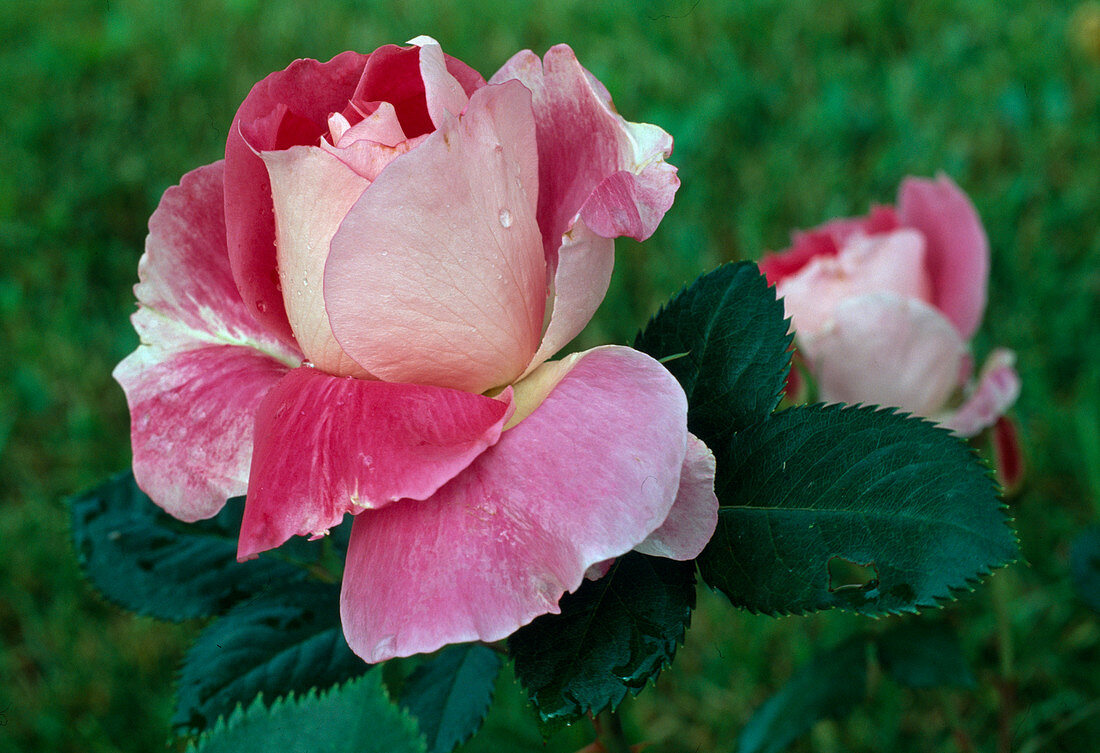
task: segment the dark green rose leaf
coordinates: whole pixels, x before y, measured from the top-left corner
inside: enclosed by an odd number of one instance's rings
[[[656,314],[636,339],[634,347],[664,362],[667,369],[678,379],[689,399],[689,429],[716,452],[731,434],[767,416],[778,405],[789,368],[791,338],[782,305],[754,263],[742,262],[723,266],[700,277]]]
[[[126,470],[100,486],[70,499],[73,543],[84,572],[107,599],[130,610],[157,618],[176,621],[217,614],[268,589],[307,577],[304,569],[272,552],[242,564],[236,561],[237,537],[243,509],[243,498],[231,499],[216,517],[193,523],[182,523],[161,510],[136,485],[131,472]]]
[[[269,701],[291,692],[300,695],[313,688],[326,688],[364,673],[370,667],[347,647],[340,624],[338,585],[315,582],[298,582],[270,590],[249,601],[239,604],[204,630],[185,658],[178,687],[177,708],[173,724],[179,731],[199,731],[209,728],[219,717],[228,716],[237,705],[248,706],[260,692]]]
[[[420,664],[404,683],[400,695],[400,703],[416,720],[427,741],[429,753],[448,753],[475,733],[481,726],[492,702],[495,681],[503,663],[502,655],[485,645],[473,643],[450,645]]]
[[[958,687],[970,688],[975,686],[975,679],[968,665],[957,635],[950,625],[941,622],[918,618],[904,621],[877,637],[876,644],[879,662],[884,672],[900,684],[913,688]]]
[[[816,656],[811,662],[798,670],[782,688],[756,711],[744,728],[738,740],[737,753],[777,753],[783,750],[820,720],[827,718],[839,719],[845,717],[865,699],[867,685],[867,638],[858,636]]]
[[[617,559],[606,576],[596,581],[585,581],[577,591],[562,598],[559,615],[544,615],[512,635],[507,643],[515,664],[515,671],[542,719],[569,719],[619,706],[628,691],[636,694],[671,661],[685,633],[695,601],[694,564],[631,552]]]
[[[389,701],[381,681],[381,672],[371,672],[357,679],[319,694],[314,690],[300,697],[289,696],[274,702],[269,708],[259,699],[245,711],[237,710],[227,721],[221,721],[188,751],[206,753],[425,753],[426,748],[413,720]]]
[[[718,457],[717,493],[722,507],[716,533],[698,560],[703,581],[723,593],[736,605],[767,614],[785,614],[840,607],[875,616],[938,605],[974,585],[978,578],[1016,557],[1016,543],[989,472],[965,443],[926,421],[875,408],[814,405],[791,408],[738,433]]]
[[[1073,542],[1070,554],[1070,566],[1074,588],[1079,598],[1094,611],[1100,612],[1100,526],[1092,526],[1077,536]]]

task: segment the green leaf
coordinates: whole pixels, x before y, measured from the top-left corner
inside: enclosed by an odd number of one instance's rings
[[[449,646],[419,665],[405,682],[400,695],[400,705],[416,718],[420,729],[427,741],[429,753],[448,753],[475,733],[482,724],[491,704],[496,678],[504,661],[496,651],[482,644],[468,643]]]
[[[268,700],[292,692],[300,694],[312,688],[325,688],[365,673],[371,667],[348,649],[339,620],[339,585],[315,583],[294,583],[265,593],[250,601],[239,604],[204,630],[185,658],[178,687],[177,708],[172,724],[177,730],[199,731],[209,728],[219,717],[228,715],[238,704],[247,705],[261,692]]]
[[[634,347],[663,362],[685,390],[689,405],[689,429],[713,450],[723,446],[731,434],[769,415],[778,405],[789,369],[791,337],[781,302],[753,262],[724,265],[699,278],[658,312],[635,340]]]
[[[726,595],[736,605],[767,614],[785,614],[840,607],[875,616],[937,605],[1016,556],[1016,543],[989,473],[966,444],[930,423],[872,407],[814,406],[790,408],[738,434],[718,459],[716,489],[721,505],[716,533],[698,560],[703,580]]]
[[[230,500],[215,518],[185,524],[162,511],[137,487],[130,470],[117,475],[104,484],[70,499],[73,543],[85,574],[107,599],[130,610],[157,618],[176,621],[221,613],[234,604],[276,586],[306,578],[304,570],[270,554],[242,564],[236,561],[237,537],[243,509],[243,499]]]
[[[756,711],[739,735],[736,753],[778,753],[800,736],[810,730],[817,721],[827,718],[839,719],[847,715],[864,700],[867,690],[867,638],[858,636],[816,656],[809,663],[798,670],[782,688]]]
[[[1070,566],[1073,584],[1077,594],[1088,607],[1100,613],[1100,525],[1094,525],[1078,535],[1072,543],[1070,554]]]
[[[628,691],[636,695],[673,657],[684,636],[695,601],[694,564],[630,552],[617,559],[605,577],[595,581],[585,581],[577,591],[562,598],[558,615],[543,615],[508,638],[508,649],[515,662],[515,671],[542,719],[573,718],[619,706]]]
[[[237,710],[227,722],[220,722],[200,740],[196,749],[202,753],[425,753],[426,748],[413,720],[391,703],[381,682],[381,673],[371,672],[362,677],[318,695],[313,690],[301,698],[292,696],[276,701],[268,710],[259,699],[245,711]]]
[[[877,656],[884,672],[900,684],[913,688],[956,687],[973,688],[976,683],[965,657],[957,635],[950,625],[942,622],[918,618],[904,621],[882,634],[876,638]]]

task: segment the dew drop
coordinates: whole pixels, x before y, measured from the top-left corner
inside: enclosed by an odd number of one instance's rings
[[[255,304],[257,310],[262,314],[267,311],[267,303],[261,300],[257,300]]]
[[[499,213],[499,220],[502,227],[507,228],[511,226],[513,221],[512,215],[508,209],[501,209]]]

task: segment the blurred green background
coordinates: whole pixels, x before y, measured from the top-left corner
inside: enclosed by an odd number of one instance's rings
[[[977,691],[912,691],[875,683],[870,698],[844,723],[822,723],[795,751],[994,751],[1085,751],[1100,738],[1100,619],[1075,600],[1068,582],[1067,547],[1074,534],[1100,515],[1100,35],[1100,4],[1025,0],[898,3],[864,0],[787,3],[768,0],[558,0],[374,3],[330,0],[7,0],[0,15],[0,354],[0,751],[145,751],[166,749],[176,663],[200,625],[170,625],[128,615],[101,600],[80,578],[69,541],[64,498],[128,464],[128,412],[110,371],[138,342],[127,320],[147,220],[164,189],[193,167],[219,159],[234,110],[254,82],[297,57],[322,58],[427,34],[488,76],[516,50],[567,42],[610,91],[627,119],[657,123],[673,134],[683,187],[658,233],[644,245],[620,241],[612,293],[582,343],[627,342],[659,304],[687,281],[724,260],[749,258],[786,245],[790,230],[892,201],[901,177],[946,171],[970,194],[984,219],[993,251],[989,310],[974,349],[980,359],[996,344],[1015,348],[1025,387],[1016,412],[1028,462],[1027,485],[1012,502],[1025,561],[994,576],[1010,598],[1014,661],[1005,678],[988,584],[949,609],[980,681]],[[741,613],[703,592],[693,629],[673,668],[626,709],[631,736],[654,741],[653,751],[728,751],[754,709],[814,652],[856,629],[884,626],[842,614],[775,620]],[[498,707],[469,750],[544,750],[510,674],[500,682]],[[592,737],[576,728],[551,739],[548,750],[574,751]]]

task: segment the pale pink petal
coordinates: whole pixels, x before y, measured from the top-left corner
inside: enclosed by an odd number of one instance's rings
[[[934,308],[917,300],[886,293],[848,298],[836,307],[832,323],[823,331],[804,341],[797,330],[796,335],[818,382],[821,398],[828,402],[863,403],[898,407],[921,416],[932,416],[938,413],[956,388],[961,362],[968,350],[952,325]]]
[[[958,409],[940,420],[941,424],[963,437],[971,437],[990,427],[1015,404],[1021,389],[1020,379],[1014,368],[1015,355],[1011,350],[1001,348],[994,351],[985,362],[979,376],[977,385]]]
[[[333,375],[367,377],[368,373],[343,352],[332,333],[323,297],[323,276],[331,239],[350,208],[370,183],[321,147],[296,146],[286,150],[262,153],[270,176],[273,205],[275,209],[278,271],[287,315],[294,335],[306,358],[318,368]]]
[[[899,190],[898,215],[902,224],[919,230],[925,237],[927,248],[926,264],[932,281],[934,305],[953,323],[964,340],[969,340],[977,329],[984,311],[990,260],[988,240],[977,211],[969,199],[948,176],[941,174],[934,180],[906,177]]]
[[[267,328],[288,343],[294,342],[279,289],[275,255],[275,230],[268,172],[257,152],[277,150],[300,144],[317,144],[320,138],[328,133],[328,118],[332,113],[344,110],[359,81],[368,56],[346,51],[324,64],[314,60],[298,60],[282,71],[273,73],[255,85],[236,113],[226,142],[225,205],[229,255],[236,285],[251,314]]]
[[[356,517],[345,565],[341,611],[345,636],[353,650],[370,662],[435,650],[450,642],[499,640],[543,613],[557,612],[560,596],[579,587],[589,567],[632,550],[665,521],[677,493],[686,450],[686,400],[680,387],[658,362],[627,348],[605,347],[585,353],[533,413],[503,435],[500,440],[430,499],[420,502],[401,502]]]
[[[461,115],[468,102],[468,97],[457,79],[448,71],[445,57],[438,42],[427,36],[420,36],[409,42],[420,48],[419,67],[425,90],[426,105],[435,128],[443,126],[450,117]]]
[[[776,287],[777,295],[783,299],[786,314],[792,318],[793,326],[804,338],[811,338],[828,326],[838,305],[847,298],[882,292],[890,292],[902,296],[926,301],[930,294],[930,283],[924,268],[925,249],[922,237],[913,230],[904,229],[872,236],[857,234],[850,237],[838,254],[818,256],[805,265],[800,271],[781,280]]]
[[[641,240],[649,236],[671,204],[679,182],[675,175],[675,168],[664,163],[672,148],[671,136],[656,126],[626,122],[614,109],[605,89],[580,65],[569,46],[558,45],[550,49],[542,61],[529,50],[514,55],[489,81],[493,84],[516,78],[532,91],[537,128],[540,190],[538,216],[548,261],[552,262],[563,237],[579,212],[590,229],[611,236],[626,234]]]
[[[323,140],[320,148],[337,159],[368,182],[372,181],[397,157],[416,147],[427,136],[422,136],[401,142],[393,147],[365,139],[356,140],[346,144],[346,139],[340,140],[347,146],[333,147]]]
[[[256,414],[256,439],[238,551],[241,560],[281,544],[294,535],[321,535],[341,521],[345,513],[381,507],[399,499],[420,500],[428,498],[498,439],[511,410],[511,394],[507,391],[498,399],[442,388],[334,377],[308,367],[301,367],[287,374],[267,395]]]
[[[676,499],[663,524],[634,549],[645,554],[679,560],[688,560],[697,557],[712,537],[717,524],[719,503],[715,493],[714,484],[716,465],[715,457],[708,447],[694,435],[689,434],[687,451],[682,470]]]
[[[173,516],[190,521],[215,515],[228,497],[244,493],[250,459],[255,408],[269,387],[301,359],[301,354],[285,345],[253,319],[235,287],[226,248],[222,185],[223,164],[218,162],[187,173],[179,185],[168,189],[150,220],[145,252],[139,264],[139,283],[134,287],[140,308],[132,318],[143,344],[116,368],[114,374],[126,393],[131,413],[135,476],[142,489]]]
[[[256,411],[266,392],[281,379],[289,367],[255,350],[240,346],[199,344],[190,349],[165,349],[144,344],[117,366],[113,375],[125,391],[131,415],[134,479],[153,501],[174,517],[189,522],[214,516],[230,497],[246,493]]]
[[[548,321],[544,329],[541,343],[526,370],[525,376],[575,338],[589,322],[603,300],[611,280],[614,262],[613,240],[592,232],[579,218],[570,231],[566,233],[553,265],[549,272],[550,283],[547,299],[546,317]]]
[[[770,284],[775,284],[786,277],[797,273],[814,258],[821,255],[834,257],[854,234],[871,235],[892,232],[900,227],[895,210],[891,206],[873,205],[868,215],[864,217],[834,219],[808,231],[793,231],[792,236],[792,245],[784,251],[766,254],[759,260],[758,265]]]
[[[438,385],[479,393],[514,381],[525,369],[539,343],[545,306],[546,272],[535,215],[537,196],[537,160],[529,92],[516,83],[482,88],[474,94],[465,114],[432,134],[415,149],[391,163],[351,209],[333,239],[325,271],[324,296],[333,330],[343,350],[371,374],[385,380]]]
[[[394,107],[390,102],[375,103],[374,109],[353,126],[341,113],[334,113],[329,119],[331,144],[340,148],[345,148],[357,141],[364,140],[385,146],[394,147],[406,140]]]

